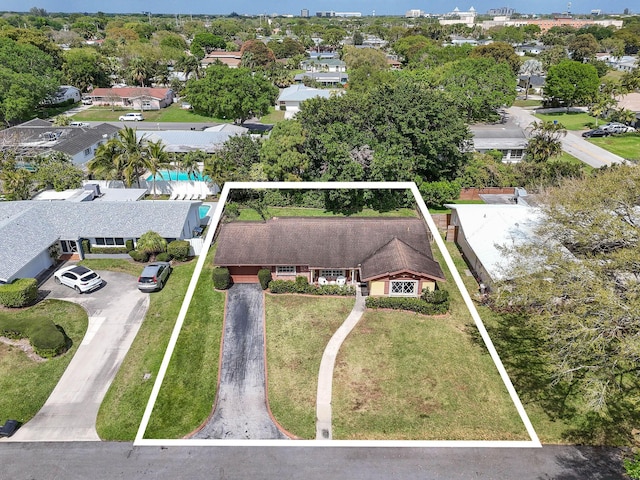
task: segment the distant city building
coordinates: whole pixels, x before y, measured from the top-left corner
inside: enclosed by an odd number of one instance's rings
[[[503,7],[499,8],[489,9],[487,13],[488,15],[497,16],[510,16],[514,14],[516,12],[515,9],[508,7]]]
[[[316,17],[335,17],[336,15],[337,14],[333,11],[317,11],[316,13]]]
[[[471,28],[474,26],[477,13],[473,6],[467,11],[460,11],[457,6],[453,11],[446,14],[439,18],[439,23],[442,25],[448,25],[463,24]]]
[[[309,18],[309,10],[307,9],[302,9],[301,12],[301,17],[305,18]]]
[[[599,20],[577,19],[569,16],[559,15],[549,19],[544,19],[528,20],[527,23],[538,25],[543,33],[556,26],[569,26],[578,29],[591,25],[598,25],[604,27],[612,26],[618,29],[622,28],[623,22],[622,20]]]
[[[360,17],[362,16],[361,12],[335,12],[335,16],[338,17]]]
[[[412,9],[407,11],[406,10],[405,17],[408,18],[417,18],[421,17],[425,15],[425,12],[419,9]]]

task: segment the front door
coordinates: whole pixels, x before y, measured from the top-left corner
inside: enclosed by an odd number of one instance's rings
[[[60,241],[62,252],[62,253],[66,254],[70,254],[77,253],[77,243],[74,241],[62,240]]]

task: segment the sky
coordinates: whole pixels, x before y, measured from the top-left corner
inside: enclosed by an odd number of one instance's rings
[[[301,9],[307,8],[312,16],[317,11],[360,12],[364,15],[372,15],[374,10],[376,15],[403,15],[409,9],[419,9],[428,13],[446,13],[457,7],[462,11],[466,11],[472,6],[480,13],[485,13],[491,8],[510,7],[521,13],[547,13],[567,11],[568,2],[563,0],[483,0],[479,1],[469,0],[462,2],[458,0],[392,0],[208,0],[28,0],[24,3],[17,0],[0,0],[0,11],[26,11],[33,7],[43,8],[49,12],[81,12],[94,13],[100,11],[107,13],[137,13],[145,11],[168,14],[203,14],[207,15],[236,13],[243,14],[270,14],[274,13],[300,15]],[[604,13],[622,13],[626,7],[633,12],[640,12],[639,0],[573,0],[569,11],[573,13],[588,13],[593,9],[600,9]]]

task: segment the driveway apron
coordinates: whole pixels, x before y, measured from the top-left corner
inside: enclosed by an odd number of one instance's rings
[[[192,437],[202,439],[284,439],[289,438],[282,433],[272,419],[267,408],[264,321],[264,297],[260,284],[237,284],[228,290],[223,339],[223,348],[217,397],[214,411],[208,422]]]
[[[95,426],[99,408],[107,391],[136,335],[148,309],[149,296],[138,291],[135,278],[128,274],[101,271],[100,275],[107,283],[97,291],[81,295],[66,286],[58,285],[50,278],[40,289],[49,291],[48,298],[56,298],[77,303],[85,308],[89,317],[88,329],[72,360],[55,388],[40,411],[8,440],[13,441],[99,441]]]

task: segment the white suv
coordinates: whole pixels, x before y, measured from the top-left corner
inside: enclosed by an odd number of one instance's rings
[[[132,113],[126,113],[126,114],[119,117],[119,121],[141,121],[145,119],[141,113],[136,113],[130,112]]]

